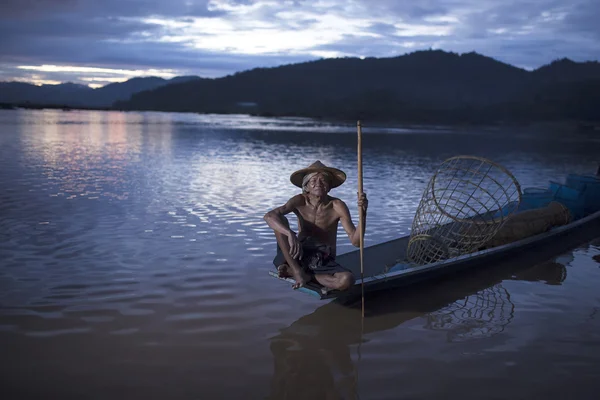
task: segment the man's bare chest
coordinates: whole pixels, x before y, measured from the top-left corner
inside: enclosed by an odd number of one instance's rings
[[[316,208],[309,205],[300,207],[297,209],[299,218],[302,222],[304,226],[314,226],[326,230],[337,226],[339,218],[331,203],[327,205],[321,206]]]

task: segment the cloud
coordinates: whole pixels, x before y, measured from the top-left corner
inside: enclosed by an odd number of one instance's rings
[[[387,0],[169,0],[103,0],[4,0],[0,5],[0,76],[27,79],[27,71],[17,68],[22,65],[37,66],[46,64],[114,69],[172,71],[177,74],[195,74],[203,76],[220,76],[255,67],[265,67],[323,57],[354,56],[388,57],[419,49],[434,48],[458,52],[475,51],[518,66],[534,68],[558,58],[567,57],[577,60],[597,59],[600,52],[600,3],[594,0],[493,1],[489,0],[422,0],[418,2]],[[36,71],[37,75],[56,81],[70,75],[66,71]],[[84,82],[94,77],[86,74]],[[77,72],[70,77],[77,80]]]
[[[159,15],[171,17],[200,16],[220,16],[221,12],[209,9],[208,4],[211,0],[171,0],[167,1],[157,0],[104,0],[100,1],[92,0],[3,0],[0,4],[0,15],[6,19],[34,20],[38,18],[45,18],[51,16],[65,16],[82,19],[94,18],[99,16],[112,17],[140,17],[152,15]]]

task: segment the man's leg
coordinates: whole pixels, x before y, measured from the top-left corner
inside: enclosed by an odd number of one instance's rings
[[[342,290],[340,291],[346,290],[352,286],[355,282],[354,275],[350,272],[337,272],[332,275],[328,274],[316,274],[315,278],[320,284],[329,289]]]
[[[291,275],[296,282],[296,284],[292,286],[295,290],[296,289],[303,286],[311,280],[311,276],[304,271],[302,267],[297,260],[293,259],[290,254],[290,248],[288,238],[284,235],[278,232],[275,232],[276,239],[279,246],[281,250],[287,265],[288,265],[288,269],[287,273]],[[289,228],[289,223],[285,217],[284,220]],[[280,275],[281,273],[285,274],[285,271],[280,271]]]

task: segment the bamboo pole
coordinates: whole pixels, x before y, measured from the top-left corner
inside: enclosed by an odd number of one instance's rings
[[[364,240],[363,233],[364,219],[364,215],[362,207],[359,207],[358,211],[359,221],[359,236],[360,258],[361,280],[361,291],[362,313],[362,317],[364,317],[365,306],[364,295],[364,261],[363,257],[364,249]],[[362,197],[363,191],[363,178],[362,155],[362,132],[360,119],[357,123],[358,141],[358,146],[357,150],[358,158],[358,195]]]

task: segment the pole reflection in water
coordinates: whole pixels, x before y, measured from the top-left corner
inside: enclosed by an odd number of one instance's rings
[[[540,282],[556,286],[566,279],[565,265],[552,261],[533,266],[513,265],[504,265],[451,279],[411,288],[400,289],[368,297],[365,306],[365,318],[362,326],[360,315],[360,301],[349,307],[333,302],[319,308],[313,313],[300,318],[271,339],[270,347],[274,360],[274,374],[271,381],[271,394],[269,399],[352,399],[359,398],[358,394],[360,363],[360,344],[366,342],[364,335],[394,329],[406,322],[420,317],[425,319],[425,329],[447,331],[449,341],[461,341],[488,338],[504,331],[514,318],[515,309],[509,291],[502,285],[503,281],[512,280]]]

